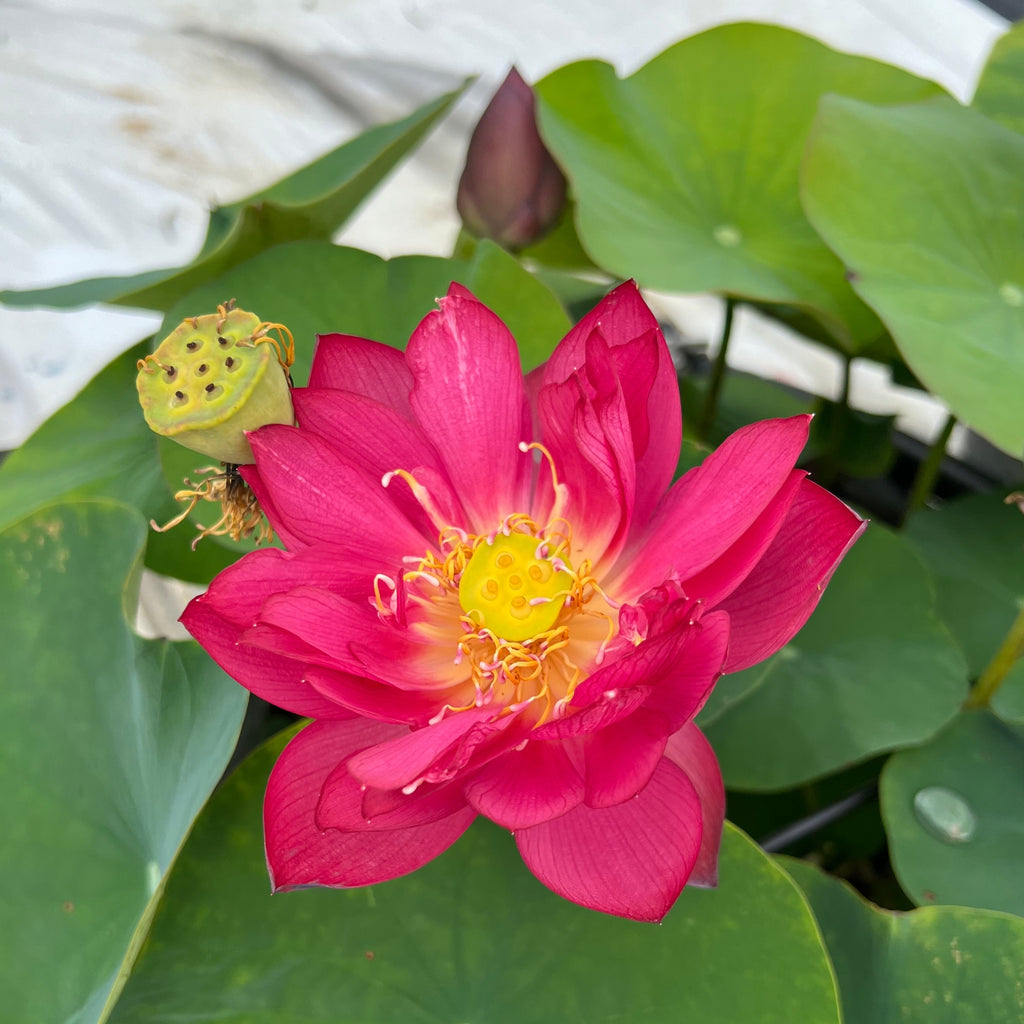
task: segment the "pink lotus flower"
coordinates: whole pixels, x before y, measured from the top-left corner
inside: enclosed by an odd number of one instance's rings
[[[257,463],[242,470],[288,550],[257,550],[221,574],[186,610],[182,621],[222,666],[255,694],[314,721],[292,740],[273,769],[265,800],[266,849],[274,888],[371,885],[411,872],[446,850],[480,813],[513,832],[525,864],[548,888],[587,907],[640,920],[661,920],[686,884],[714,885],[724,811],[723,783],[713,752],[693,721],[720,674],[747,668],[777,651],[804,623],[841,558],[865,523],[793,466],[807,438],[808,417],[761,422],[742,429],[671,487],[682,435],[677,385],[668,350],[654,318],[631,282],[615,290],[563,340],[548,362],[523,380],[514,338],[498,318],[457,284],[418,327],[404,352],[348,335],[321,336],[308,388],[293,393],[299,427],[269,425],[249,435]]]

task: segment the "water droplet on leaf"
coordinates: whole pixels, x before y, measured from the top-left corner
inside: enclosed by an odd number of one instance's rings
[[[943,787],[926,787],[915,794],[913,801],[914,812],[920,824],[934,837],[951,844],[970,842],[974,837],[977,824],[976,815],[968,803],[963,797],[951,790]]]
[[[742,233],[735,225],[729,224],[722,224],[715,227],[713,231],[713,236],[716,242],[724,247],[731,248],[738,246],[743,238]]]
[[[999,288],[999,295],[1008,306],[1019,307],[1024,305],[1024,289],[1017,285],[1009,282],[1005,282]]]

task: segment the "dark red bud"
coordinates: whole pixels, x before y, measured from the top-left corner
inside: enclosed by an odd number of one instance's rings
[[[513,67],[481,117],[470,140],[465,167],[458,187],[457,208],[467,229],[476,236],[489,238],[510,249],[519,249],[537,240],[556,222],[565,204],[566,180],[541,139],[536,123],[536,100],[533,90]]]

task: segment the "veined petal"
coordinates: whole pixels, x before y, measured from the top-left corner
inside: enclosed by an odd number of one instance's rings
[[[476,812],[467,806],[446,818],[398,830],[351,832],[317,827],[316,810],[326,778],[353,752],[390,734],[393,727],[357,720],[348,722],[316,722],[300,732],[285,748],[270,774],[264,805],[264,827],[268,868],[274,892],[313,885],[337,887],[362,886],[386,881],[414,871],[450,847],[472,822]]]
[[[703,646],[697,649],[701,652],[696,658],[691,658],[690,647],[696,643],[704,628],[703,622],[688,620],[661,634],[644,641],[635,647],[627,647],[627,653],[594,672],[578,686],[572,704],[586,707],[610,690],[618,691],[642,684],[656,691],[665,679],[678,675],[680,667],[692,663],[699,666],[696,670],[702,678],[708,665]],[[694,693],[692,698],[694,703],[704,695]]]
[[[367,575],[373,564],[356,563],[345,549],[325,544],[295,552],[289,552],[274,548],[260,549],[249,553],[217,575],[202,598],[243,629],[254,623],[262,606],[269,597],[304,585],[346,596],[365,594],[373,575]]]
[[[317,339],[309,381],[309,388],[332,388],[356,393],[390,406],[412,420],[409,396],[413,381],[403,353],[389,346],[358,337],[339,334],[320,334]]]
[[[586,358],[584,379],[589,403],[603,442],[594,452],[598,459],[607,460],[607,472],[619,497],[620,519],[617,532],[599,559],[594,551],[595,571],[599,572],[612,563],[624,544],[631,524],[637,484],[636,471],[636,459],[630,414],[625,395],[621,386],[616,363],[609,348],[599,333],[595,332],[587,339],[585,347]]]
[[[801,485],[807,474],[801,470],[792,470],[786,481],[747,531],[716,560],[683,583],[683,590],[689,597],[699,600],[707,607],[714,607],[741,585],[743,581],[755,567],[778,533],[800,491]]]
[[[593,334],[597,334],[612,351],[628,410],[637,466],[634,518],[636,523],[645,523],[671,481],[677,464],[682,431],[682,425],[676,373],[657,319],[644,301],[633,281],[628,281],[613,290],[571,330],[555,350],[544,369],[544,383],[565,382],[584,361],[586,341]]]
[[[831,494],[809,481],[803,481],[784,523],[763,557],[741,586],[722,603],[721,607],[728,612],[732,624],[730,646],[725,671],[734,672],[750,667],[775,653],[797,633],[816,606],[837,565],[868,523]]]
[[[451,685],[443,680],[423,679],[423,669],[416,663],[425,646],[413,642],[408,631],[382,621],[366,599],[354,601],[311,587],[299,587],[287,593],[271,597],[264,604],[260,612],[258,625],[275,627],[301,640],[302,648],[289,647],[285,639],[253,630],[242,638],[244,642],[253,642],[325,665],[358,675],[366,675],[402,688],[421,689]],[[327,659],[310,657],[311,651],[320,651]]]
[[[723,671],[730,641],[731,625],[728,614],[719,609],[705,615],[700,621],[698,630],[690,632],[685,646],[676,660],[661,677],[645,705],[645,710],[656,711],[666,719],[668,733],[672,732],[698,714]]]
[[[629,411],[612,352],[596,331],[585,340],[583,366],[565,382],[548,384],[537,396],[542,435],[568,493],[568,503],[562,512],[574,525],[575,535],[591,560],[598,576],[614,561],[628,536],[637,486],[636,459]],[[554,505],[550,482],[542,475],[539,481],[539,508]]]
[[[522,713],[512,713],[493,718],[477,721],[434,761],[423,777],[427,782],[436,783],[445,782],[458,776],[465,775],[497,758],[502,757],[521,744],[530,735],[530,723]]]
[[[664,752],[669,729],[668,723],[662,715],[642,707],[632,715],[602,730],[586,735],[583,742],[586,767],[586,783],[585,800],[588,806],[595,808],[613,806],[634,797],[644,789],[658,765]]]
[[[653,330],[660,330],[658,321],[641,296],[635,282],[630,280],[612,290],[585,316],[574,326],[556,348],[546,365],[545,375],[548,382],[564,381],[583,363],[586,340],[595,330],[600,331],[609,347],[618,347]]]
[[[609,549],[620,547],[628,526],[626,499],[614,452],[610,447],[599,417],[581,379],[575,377],[565,382],[544,386],[538,397],[538,412],[541,424],[541,435],[553,458],[562,484],[567,488],[569,504],[566,514],[571,517],[575,532],[595,558],[602,558]],[[550,480],[545,473],[538,477],[537,515],[542,519],[548,518],[554,509],[555,497]]]
[[[440,309],[429,314],[415,330],[405,356],[414,379],[410,402],[419,423],[437,448],[471,522],[463,524],[482,534],[496,529],[506,516],[526,509],[534,460],[517,449],[520,442],[529,441],[530,417],[516,344],[511,334],[498,317],[460,288],[439,301]]]
[[[324,781],[316,811],[316,824],[321,829],[335,828],[345,831],[394,831],[432,823],[457,813],[468,805],[459,785],[422,786],[409,795],[397,790],[388,794],[369,790],[348,771],[347,759],[337,765]],[[387,799],[366,799],[371,792]],[[372,817],[366,813],[372,807]]]
[[[718,855],[725,814],[725,789],[718,763],[712,748],[697,726],[690,721],[669,738],[664,755],[684,771],[697,792],[702,810],[702,840],[699,854],[688,884],[713,888],[718,882]]]
[[[634,523],[645,524],[671,482],[677,467],[682,436],[682,423],[677,375],[660,326],[625,344],[613,348],[612,352],[629,415],[636,462],[636,491],[633,516]]]
[[[589,703],[576,713],[546,723],[535,730],[532,736],[544,740],[572,738],[605,729],[628,716],[644,703],[653,689],[649,686],[634,684],[622,689],[612,689],[597,694]]]
[[[648,529],[636,537],[617,564],[608,583],[619,600],[631,601],[675,572],[682,580],[695,575],[719,557],[747,531],[785,483],[806,441],[810,417],[805,415],[779,420],[769,420],[745,426],[733,434],[700,465],[683,476],[659,504]]]
[[[238,466],[238,471],[255,496],[261,510],[277,537],[291,554],[309,546],[307,542],[291,531],[285,518],[275,504],[269,490],[263,481],[255,463]]]
[[[326,442],[312,433],[291,427],[267,426],[249,435],[261,478],[279,515],[290,531],[306,543],[312,544],[325,539],[358,537],[361,545],[377,554],[379,565],[399,564],[404,555],[424,549],[424,537],[396,507],[379,480],[373,480],[342,457]]]
[[[423,777],[437,759],[476,724],[495,717],[498,709],[490,707],[479,707],[455,713],[434,724],[364,750],[350,760],[349,769],[356,778],[367,785],[386,790],[399,789]]]
[[[265,700],[295,714],[322,719],[347,719],[353,717],[353,712],[319,693],[308,684],[302,663],[254,648],[238,645],[240,629],[200,595],[187,606],[180,620],[188,631],[206,650],[222,669],[253,693]]]
[[[462,697],[455,691],[443,689],[419,690],[401,689],[379,681],[317,665],[306,665],[305,677],[310,686],[333,703],[340,705],[359,715],[386,722],[403,724],[407,726],[422,726],[446,707],[462,704]]]
[[[583,779],[562,743],[530,740],[522,750],[512,751],[491,762],[475,773],[465,786],[465,796],[477,811],[503,827],[514,830],[534,825],[565,813],[580,803],[584,794]]]
[[[360,468],[372,480],[380,480],[397,469],[412,472],[426,465],[437,473],[443,473],[438,455],[418,426],[392,407],[358,394],[330,389],[293,389],[292,400],[301,426],[327,441],[348,461]],[[407,487],[393,486],[387,492],[410,521],[425,533],[432,534],[440,528],[427,520],[424,510]],[[457,505],[457,500],[446,483],[447,503]]]
[[[592,909],[641,921],[660,921],[671,908],[688,879],[699,852],[702,838],[701,809],[698,795],[685,773],[669,760],[662,758],[644,790],[635,798],[611,807],[594,809],[581,804],[563,816],[516,832],[517,847],[528,867],[542,883],[563,897]]]

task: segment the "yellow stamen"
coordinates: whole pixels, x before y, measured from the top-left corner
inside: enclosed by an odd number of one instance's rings
[[[537,451],[547,461],[551,475],[554,494],[554,502],[551,514],[551,520],[560,519],[568,501],[568,487],[559,481],[553,456],[546,446],[537,442],[526,443],[521,441],[518,446],[521,452]]]
[[[525,513],[507,517],[493,535],[473,535],[449,526],[441,532],[437,551],[430,551],[403,575],[409,599],[422,605],[432,632],[439,618],[458,608],[457,620],[463,631],[455,639],[454,665],[467,670],[477,698],[474,706],[492,700],[504,707],[506,713],[532,705],[536,707],[534,726],[564,713],[584,672],[576,661],[599,643],[591,627],[578,628],[583,621],[605,620],[605,637],[594,656],[598,661],[617,630],[609,603],[592,575],[590,562],[584,559],[578,571],[571,566],[572,536],[568,525],[561,517],[542,529]],[[377,594],[376,607],[383,612],[385,603]]]

